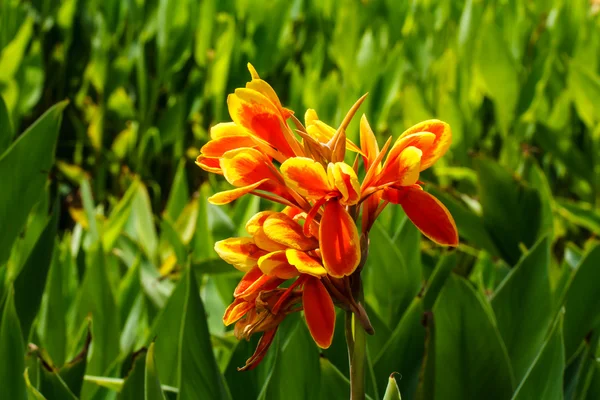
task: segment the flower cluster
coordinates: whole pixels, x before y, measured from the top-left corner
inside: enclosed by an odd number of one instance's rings
[[[211,139],[201,150],[196,163],[204,170],[222,175],[234,188],[214,195],[208,200],[214,204],[227,204],[246,194],[252,194],[286,206],[281,212],[261,211],[246,224],[247,237],[231,238],[215,243],[215,249],[221,258],[245,274],[235,290],[233,303],[227,308],[223,320],[226,325],[234,324],[237,338],[248,338],[255,333],[263,333],[256,351],[242,369],[251,369],[261,361],[273,339],[279,325],[287,314],[303,310],[310,333],[318,346],[326,349],[332,342],[335,324],[335,305],[353,313],[367,331],[373,331],[360,300],[360,273],[368,253],[368,233],[379,214],[390,203],[401,205],[408,217],[423,234],[438,244],[455,246],[459,243],[456,226],[449,212],[440,201],[422,189],[419,175],[446,152],[451,142],[451,131],[446,123],[436,120],[424,121],[407,130],[393,144],[390,137],[381,150],[365,115],[360,122],[360,147],[346,138],[346,129],[365,97],[359,99],[336,130],[320,120],[312,108],[305,113],[304,124],[288,109],[284,108],[272,87],[260,78],[253,67],[249,65],[252,80],[229,96],[227,102],[233,122],[217,124],[210,130]],[[347,151],[355,154],[353,166],[344,162]]]

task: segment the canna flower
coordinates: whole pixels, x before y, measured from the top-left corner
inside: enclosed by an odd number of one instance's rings
[[[232,238],[217,242],[214,247],[220,257],[238,269],[246,273],[234,291],[234,301],[226,310],[223,320],[226,325],[236,324],[234,332],[237,338],[248,338],[254,333],[263,333],[257,352],[247,363],[244,369],[251,369],[263,358],[279,325],[287,314],[303,310],[310,333],[319,347],[328,348],[332,342],[335,323],[335,312],[332,298],[321,281],[327,274],[318,251],[318,240],[312,236],[306,237],[301,225],[285,212],[263,211],[251,218],[246,225],[246,230],[251,237]],[[285,281],[293,281],[287,288],[279,288]]]
[[[452,131],[446,123],[436,120],[424,121],[407,130],[391,146],[391,137],[381,149],[365,115],[360,120],[360,146],[346,138],[346,129],[366,96],[361,97],[348,112],[339,127],[335,128],[320,120],[315,110],[306,110],[303,125],[288,108],[283,107],[273,88],[249,65],[251,81],[228,97],[227,103],[232,122],[220,123],[211,128],[209,141],[203,147],[195,163],[208,172],[222,175],[232,188],[215,194],[208,200],[214,204],[227,204],[247,194],[255,195],[285,206],[282,211],[260,211],[246,223],[247,236],[226,239],[215,243],[215,250],[222,259],[245,274],[232,294],[234,299],[223,316],[224,325],[235,325],[234,333],[238,339],[247,339],[254,334],[262,334],[257,349],[241,370],[254,368],[264,357],[281,323],[288,314],[302,311],[311,335],[319,347],[326,348],[332,344],[335,322],[334,304],[353,314],[367,332],[374,333],[362,303],[360,273],[365,264],[369,245],[369,232],[381,211],[390,203],[400,205],[408,217],[425,236],[441,245],[456,246],[459,240],[454,219],[441,202],[421,188],[420,172],[432,166],[449,149]],[[345,163],[347,150],[354,159],[353,165]]]

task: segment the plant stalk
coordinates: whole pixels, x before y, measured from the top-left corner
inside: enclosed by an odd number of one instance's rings
[[[350,367],[350,374],[351,400],[365,400],[365,371],[366,349],[366,333],[363,327],[351,312],[346,312],[346,336],[348,348]]]

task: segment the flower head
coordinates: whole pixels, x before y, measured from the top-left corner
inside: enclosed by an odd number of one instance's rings
[[[410,220],[429,238],[439,244],[453,246],[458,245],[458,235],[452,216],[439,200],[421,189],[420,172],[434,164],[449,149],[452,131],[446,123],[436,120],[424,121],[407,130],[391,145],[390,139],[381,149],[365,115],[360,122],[360,147],[346,138],[346,129],[365,97],[358,100],[337,129],[320,120],[315,110],[306,111],[304,125],[295,117],[293,111],[283,107],[273,88],[259,77],[253,67],[249,65],[252,80],[227,98],[232,122],[217,124],[211,130],[211,140],[203,146],[196,163],[206,171],[222,175],[234,188],[216,194],[208,200],[215,204],[227,204],[246,194],[255,195],[286,206],[282,211],[260,211],[245,224],[248,236],[226,239],[215,244],[215,249],[221,258],[244,273],[223,318],[225,325],[235,324],[234,334],[240,339],[260,332],[262,336],[255,353],[242,369],[251,369],[261,361],[272,342],[279,325],[288,314],[302,311],[311,334],[317,345],[325,349],[332,343],[335,321],[334,304],[354,314],[368,332],[373,332],[360,299],[360,274],[368,253],[368,234],[377,217],[389,203],[401,205]],[[353,166],[345,163],[347,149],[356,156]],[[365,175],[359,173],[361,158]],[[297,128],[293,131],[288,122]]]

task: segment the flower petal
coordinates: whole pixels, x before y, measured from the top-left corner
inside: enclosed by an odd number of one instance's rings
[[[308,278],[304,285],[303,296],[303,305],[305,317],[311,335],[319,347],[325,349],[331,345],[334,333],[336,316],[333,302],[328,292],[319,279],[315,278]]]
[[[233,122],[227,122],[223,123],[219,123],[215,125],[210,128],[210,135],[211,139],[217,139],[226,137],[237,136],[249,136],[248,131],[244,128],[238,125]]]
[[[234,186],[239,187],[250,185],[265,179],[270,179],[276,182],[279,180],[272,162],[264,154],[257,150],[252,148],[242,148],[225,152],[220,159],[220,165],[226,180]]]
[[[323,197],[331,191],[326,172],[323,165],[309,158],[299,157],[295,157],[287,160],[280,166],[280,171],[284,178],[287,185],[301,195],[315,200]]]
[[[238,368],[238,371],[247,371],[251,370],[257,366],[262,360],[265,356],[272,342],[277,331],[278,325],[276,327],[270,330],[264,332],[259,341],[256,349],[252,356],[247,360],[245,366],[241,368]]]
[[[241,271],[246,272],[257,265],[258,259],[267,253],[256,246],[252,238],[242,237],[236,238],[229,238],[215,243],[214,248],[218,255],[226,262],[232,265],[237,269]]]
[[[227,204],[235,200],[244,195],[249,193],[258,188],[263,184],[269,181],[269,179],[265,179],[252,184],[247,186],[234,189],[217,193],[207,199],[212,204],[218,205],[222,205]]]
[[[342,204],[349,205],[354,205],[360,200],[360,184],[354,170],[347,164],[343,162],[338,162],[336,163],[330,163],[328,166],[327,172],[330,185],[335,187],[342,195]]]
[[[210,140],[201,149],[202,156],[213,157],[221,157],[225,152],[241,148],[248,148],[255,147],[256,145],[252,138],[247,135],[243,135],[239,136],[225,136]]]
[[[204,155],[199,155],[197,158],[195,163],[201,168],[206,171],[212,173],[220,174],[222,175],[223,173],[220,166],[220,162],[218,158],[208,157],[202,156]]]
[[[263,273],[258,266],[256,266],[248,271],[240,281],[234,291],[234,298],[242,297],[249,301],[249,299],[255,298],[260,290],[271,290],[275,288],[284,281],[283,280],[271,277]]]
[[[371,164],[375,159],[379,153],[379,149],[377,141],[375,136],[364,113],[360,121],[360,145],[363,155],[364,153],[363,159],[365,166],[365,170],[368,170]]]
[[[408,217],[419,230],[427,237],[440,245],[457,246],[459,242],[458,233],[453,217],[447,209],[439,200],[416,185],[408,188],[396,189],[389,188],[384,191],[383,198],[388,201],[402,206]]]
[[[302,274],[306,274],[317,277],[325,276],[327,272],[322,265],[320,261],[313,257],[302,251],[297,250],[293,249],[287,249],[286,252],[287,261],[292,265]]]
[[[258,266],[263,273],[270,276],[285,280],[290,279],[299,275],[298,270],[293,266],[288,263],[285,250],[280,251],[276,251],[268,254],[260,258],[258,262]]]
[[[427,169],[446,153],[452,142],[452,134],[450,126],[442,121],[433,119],[421,122],[408,129],[400,136],[399,140],[419,132],[429,132],[435,135],[435,138],[432,144],[427,149],[421,148],[423,151],[423,157],[421,163],[421,171]]]
[[[352,274],[360,262],[360,245],[358,233],[355,223],[344,207],[336,200],[330,200],[325,205],[323,215],[320,224],[320,249],[323,262],[323,265],[329,274],[335,277],[342,277]]]
[[[277,213],[276,211],[261,211],[256,214],[246,223],[245,228],[249,235],[253,235],[261,228],[263,227],[265,221],[268,217]]]
[[[263,94],[253,89],[237,89],[234,94],[230,94],[227,100],[230,116],[235,123],[247,129],[253,134],[266,141],[283,154],[288,157],[296,156],[286,136],[290,135],[286,131],[286,126],[279,109],[272,101]]]
[[[410,146],[403,150],[398,159],[398,167],[397,184],[401,186],[410,186],[414,184],[418,181],[420,170],[420,164],[422,155],[422,151],[416,147]]]
[[[320,245],[316,239],[304,235],[301,225],[283,213],[277,213],[268,217],[264,223],[263,228],[268,238],[287,247],[305,251],[315,249]]]
[[[254,241],[258,247],[269,252],[284,250],[288,247],[285,245],[275,241],[268,237],[263,227],[259,227],[255,232],[253,236]]]
[[[254,302],[249,302],[241,298],[236,298],[233,303],[230,304],[225,311],[223,318],[223,322],[226,326],[230,325],[235,322],[241,318],[250,310],[254,307]]]
[[[376,180],[378,185],[392,182],[397,178],[400,167],[399,164],[399,158],[401,153],[407,148],[412,146],[420,150],[425,154],[432,147],[435,140],[435,134],[428,132],[420,132],[410,135],[405,135],[399,138],[394,144],[390,150],[385,161],[381,172]]]

